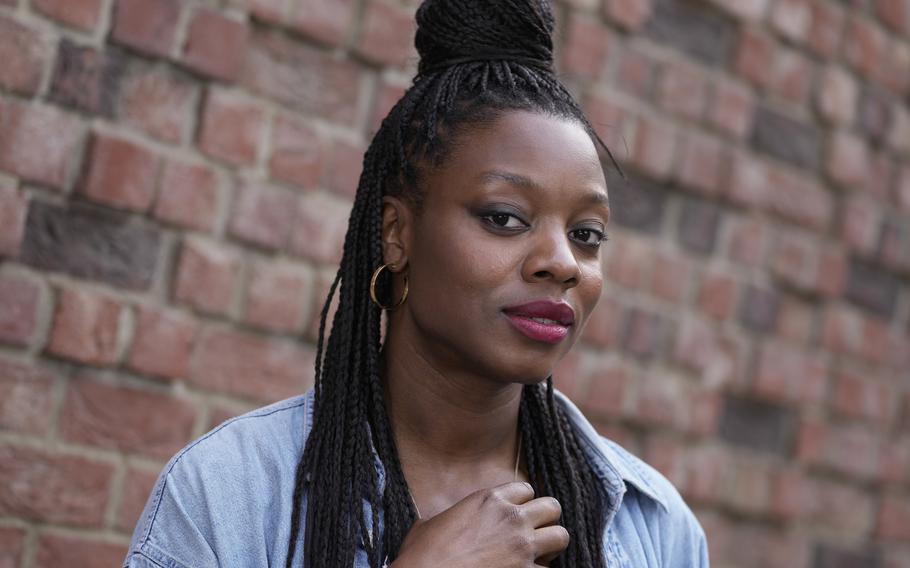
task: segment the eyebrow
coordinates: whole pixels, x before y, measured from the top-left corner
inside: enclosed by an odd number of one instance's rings
[[[516,187],[527,188],[536,191],[545,191],[542,186],[530,178],[522,175],[500,170],[487,170],[481,175],[481,179],[485,182],[504,181]],[[585,195],[585,199],[593,204],[609,206],[609,201],[606,193],[596,192],[591,192]]]

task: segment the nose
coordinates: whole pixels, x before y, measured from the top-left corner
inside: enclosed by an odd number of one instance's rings
[[[539,227],[534,232],[530,241],[529,249],[522,267],[522,277],[529,282],[536,282],[551,280],[566,288],[571,288],[578,285],[580,276],[580,267],[568,236],[562,227]]]

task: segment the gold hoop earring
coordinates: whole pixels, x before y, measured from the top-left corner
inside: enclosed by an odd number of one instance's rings
[[[402,296],[397,303],[391,306],[385,306],[381,304],[376,295],[376,283],[381,272],[387,267],[394,269],[394,265],[388,264],[383,264],[373,271],[370,283],[369,290],[371,301],[380,308],[388,311],[393,310],[403,304],[408,295],[409,288],[407,275],[405,275],[404,286],[404,290]]]

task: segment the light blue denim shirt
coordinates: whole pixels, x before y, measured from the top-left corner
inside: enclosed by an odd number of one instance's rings
[[[124,567],[167,568],[248,567],[284,566],[289,538],[295,470],[312,424],[314,391],[306,393],[229,420],[186,447],[171,459],[160,475],[136,527]],[[709,566],[705,535],[701,527],[674,487],[661,474],[614,443],[598,435],[576,406],[557,390],[556,397],[580,433],[581,440],[611,502],[603,541],[608,568],[699,568]],[[299,532],[295,565],[302,564],[303,526]],[[355,566],[367,568],[366,552],[359,550]],[[376,460],[381,485],[383,478],[381,463]]]

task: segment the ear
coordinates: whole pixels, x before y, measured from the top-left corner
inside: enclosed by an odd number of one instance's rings
[[[383,262],[392,265],[388,267],[394,272],[400,272],[407,266],[413,225],[413,214],[410,206],[401,199],[393,196],[384,196],[383,200],[382,217],[382,232]]]

